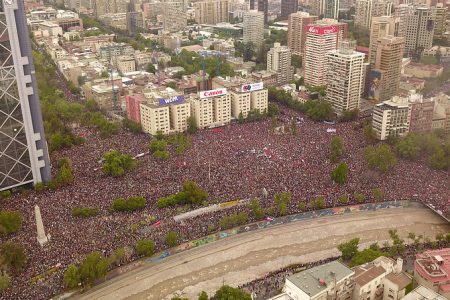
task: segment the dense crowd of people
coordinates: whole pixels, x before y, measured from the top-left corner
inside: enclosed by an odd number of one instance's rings
[[[93,251],[100,251],[108,256],[119,247],[133,247],[137,241],[144,238],[154,240],[159,250],[166,247],[166,233],[172,230],[177,232],[182,242],[201,237],[219,229],[219,218],[232,212],[245,211],[251,216],[251,210],[244,205],[206,214],[184,222],[175,222],[172,217],[181,211],[176,207],[160,209],[156,206],[157,198],[179,192],[184,181],[192,180],[209,193],[209,202],[214,203],[258,197],[263,210],[274,206],[273,195],[287,190],[292,193],[292,199],[288,204],[289,213],[301,212],[300,203],[308,204],[319,196],[323,196],[328,206],[338,205],[338,197],[347,193],[352,201],[352,195],[356,192],[364,194],[366,203],[374,201],[372,190],[379,187],[383,192],[385,200],[411,199],[430,203],[447,214],[450,210],[450,173],[430,169],[424,163],[399,160],[394,169],[385,175],[368,169],[362,152],[366,144],[361,130],[354,130],[351,123],[330,124],[316,123],[292,111],[284,110],[278,119],[278,126],[291,124],[293,118],[298,121],[296,133],[273,133],[271,120],[242,124],[234,124],[219,128],[202,130],[191,136],[191,147],[179,156],[171,149],[171,157],[166,161],[154,159],[148,152],[149,136],[142,134],[134,134],[124,131],[103,141],[95,131],[84,128],[77,128],[76,133],[85,136],[85,143],[53,154],[52,162],[66,156],[72,160],[75,178],[73,184],[53,190],[48,189],[42,192],[26,191],[17,194],[0,204],[1,209],[20,210],[23,217],[23,228],[11,238],[25,246],[29,260],[25,268],[20,274],[13,274],[12,286],[1,295],[1,299],[45,299],[63,291],[63,272],[69,264],[81,262],[86,255]],[[103,154],[112,149],[134,156],[143,153],[148,153],[139,157],[137,168],[121,177],[110,177],[102,173],[100,160]],[[341,160],[348,164],[350,170],[346,185],[337,185],[331,181],[330,172],[337,165],[329,161],[329,148],[332,137],[337,135],[343,138],[346,150]],[[135,195],[144,196],[147,200],[146,209],[134,212],[110,212],[111,202],[117,198],[126,198]],[[35,204],[39,204],[46,233],[51,234],[51,241],[42,248],[37,242],[34,209]],[[72,207],[100,208],[99,216],[84,219],[71,216]],[[45,275],[46,279],[31,283],[32,278],[56,267],[57,272]],[[137,224],[148,219],[161,221],[158,227],[145,224],[135,231]],[[263,189],[267,190],[268,196],[263,198]],[[326,132],[331,126],[336,132]]]

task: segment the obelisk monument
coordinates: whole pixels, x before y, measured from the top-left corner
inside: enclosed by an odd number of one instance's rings
[[[35,205],[35,213],[37,232],[37,240],[41,246],[42,246],[48,242],[48,239],[46,235],[45,236],[44,226],[42,220],[40,209],[38,205]]]

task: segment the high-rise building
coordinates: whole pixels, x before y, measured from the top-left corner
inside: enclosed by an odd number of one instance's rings
[[[400,81],[403,52],[405,41],[403,37],[387,36],[377,40],[375,63],[369,74],[367,84],[368,82],[368,97],[380,101],[385,101],[390,99],[398,93]]]
[[[144,14],[142,10],[138,11],[127,12],[126,16],[127,26],[127,30],[129,35],[134,36],[139,29],[141,29],[145,28],[145,21]]]
[[[339,50],[330,51],[327,55],[327,94],[326,99],[330,102],[337,113],[340,114],[344,111],[347,110],[359,109],[360,99],[363,90],[364,76],[364,61],[365,55],[362,53],[354,51],[355,47],[355,41],[343,41],[340,46]]]
[[[327,84],[326,72],[327,62],[327,56],[328,52],[336,49],[338,28],[336,25],[321,24],[319,23],[307,25],[306,43],[304,61],[304,83],[315,86],[323,86]]]
[[[25,15],[24,1],[4,1],[1,6],[0,17],[1,70],[2,78],[0,85],[1,94],[0,107],[0,191],[26,184],[50,181],[50,163],[39,101],[33,60]]]
[[[410,118],[410,107],[406,98],[396,96],[389,100],[385,101],[374,106],[372,117],[372,128],[377,138],[381,140],[386,140],[390,136],[404,136],[409,132]]]
[[[405,44],[405,53],[409,56],[420,55],[424,49],[428,49],[432,46],[436,16],[434,8],[423,6],[418,6],[413,9],[408,16],[406,29]]]
[[[291,50],[293,54],[303,56],[305,51],[306,35],[306,25],[314,23],[318,20],[318,16],[313,16],[306,12],[295,12],[297,13],[290,14],[288,20],[288,46]]]
[[[288,18],[290,14],[295,13],[298,11],[298,0],[281,0],[281,18],[286,19]]]
[[[218,23],[224,22],[228,22],[228,18],[229,10],[228,12],[229,0],[203,0],[205,1],[194,2],[193,4],[195,11],[195,21],[199,24],[212,24],[214,25]]]
[[[249,11],[244,13],[243,20],[243,42],[246,43],[252,42],[258,49],[261,47],[264,41],[264,13],[254,10]]]
[[[412,5],[408,4],[401,4],[395,7],[395,9],[394,16],[399,19],[399,21],[398,36],[407,38],[406,37],[406,32],[408,20],[409,15],[414,8]]]
[[[126,13],[128,9],[128,3],[124,0],[93,0],[93,7],[94,13],[97,18],[106,14]]]
[[[258,0],[257,5],[258,3],[258,11],[263,12],[264,16],[264,23],[266,24],[268,21],[268,7],[269,5],[268,0]]]
[[[378,39],[388,36],[398,36],[398,29],[400,25],[400,21],[399,18],[391,16],[384,16],[380,17],[373,17],[372,22],[370,33],[369,56],[369,62],[373,68],[375,61],[377,51],[376,48],[378,44]]]
[[[435,12],[435,23],[434,34],[434,38],[438,39],[442,39],[445,37],[444,35],[446,31],[446,24],[448,13],[448,7],[444,6],[442,3],[438,3],[434,8]]]
[[[321,17],[324,18],[338,19],[339,13],[339,0],[313,0],[311,3],[312,9],[312,13]]]
[[[342,22],[337,21],[339,20],[328,18],[322,18],[319,23],[322,24],[332,25],[336,26],[338,30],[337,33],[337,42],[336,49],[339,48],[341,40],[342,41],[348,39],[348,23]]]
[[[289,83],[293,79],[293,75],[294,71],[291,65],[291,50],[287,46],[283,46],[279,43],[274,43],[274,46],[268,51],[267,56],[267,71],[277,73],[277,84],[280,85]]]
[[[163,26],[165,31],[171,32],[175,32],[184,30],[187,26],[187,15],[185,11],[182,6],[175,5],[171,2],[165,3],[162,7]]]
[[[366,28],[370,29],[372,18],[382,16],[391,16],[392,4],[389,0],[357,0],[355,8],[355,25]]]
[[[191,114],[195,119],[199,128],[204,128],[212,126],[222,126],[230,123],[231,119],[231,96],[225,88],[215,90],[203,91],[196,95],[192,95],[190,99],[191,107]]]

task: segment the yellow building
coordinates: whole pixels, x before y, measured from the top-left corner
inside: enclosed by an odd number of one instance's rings
[[[191,114],[195,119],[199,128],[204,128],[209,127],[220,126],[231,123],[231,96],[224,87],[219,89],[199,92],[197,95],[193,95],[190,100],[191,104]]]
[[[141,123],[143,131],[154,135],[156,132],[160,131],[165,134],[168,134],[170,131],[170,110],[168,106],[160,106],[154,103],[144,103],[146,102],[140,104],[141,119]]]

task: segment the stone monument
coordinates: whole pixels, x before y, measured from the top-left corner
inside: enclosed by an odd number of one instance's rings
[[[45,234],[44,226],[42,220],[40,209],[38,205],[35,205],[35,213],[37,232],[37,240],[41,246],[45,245],[48,241],[48,239],[46,235]]]

